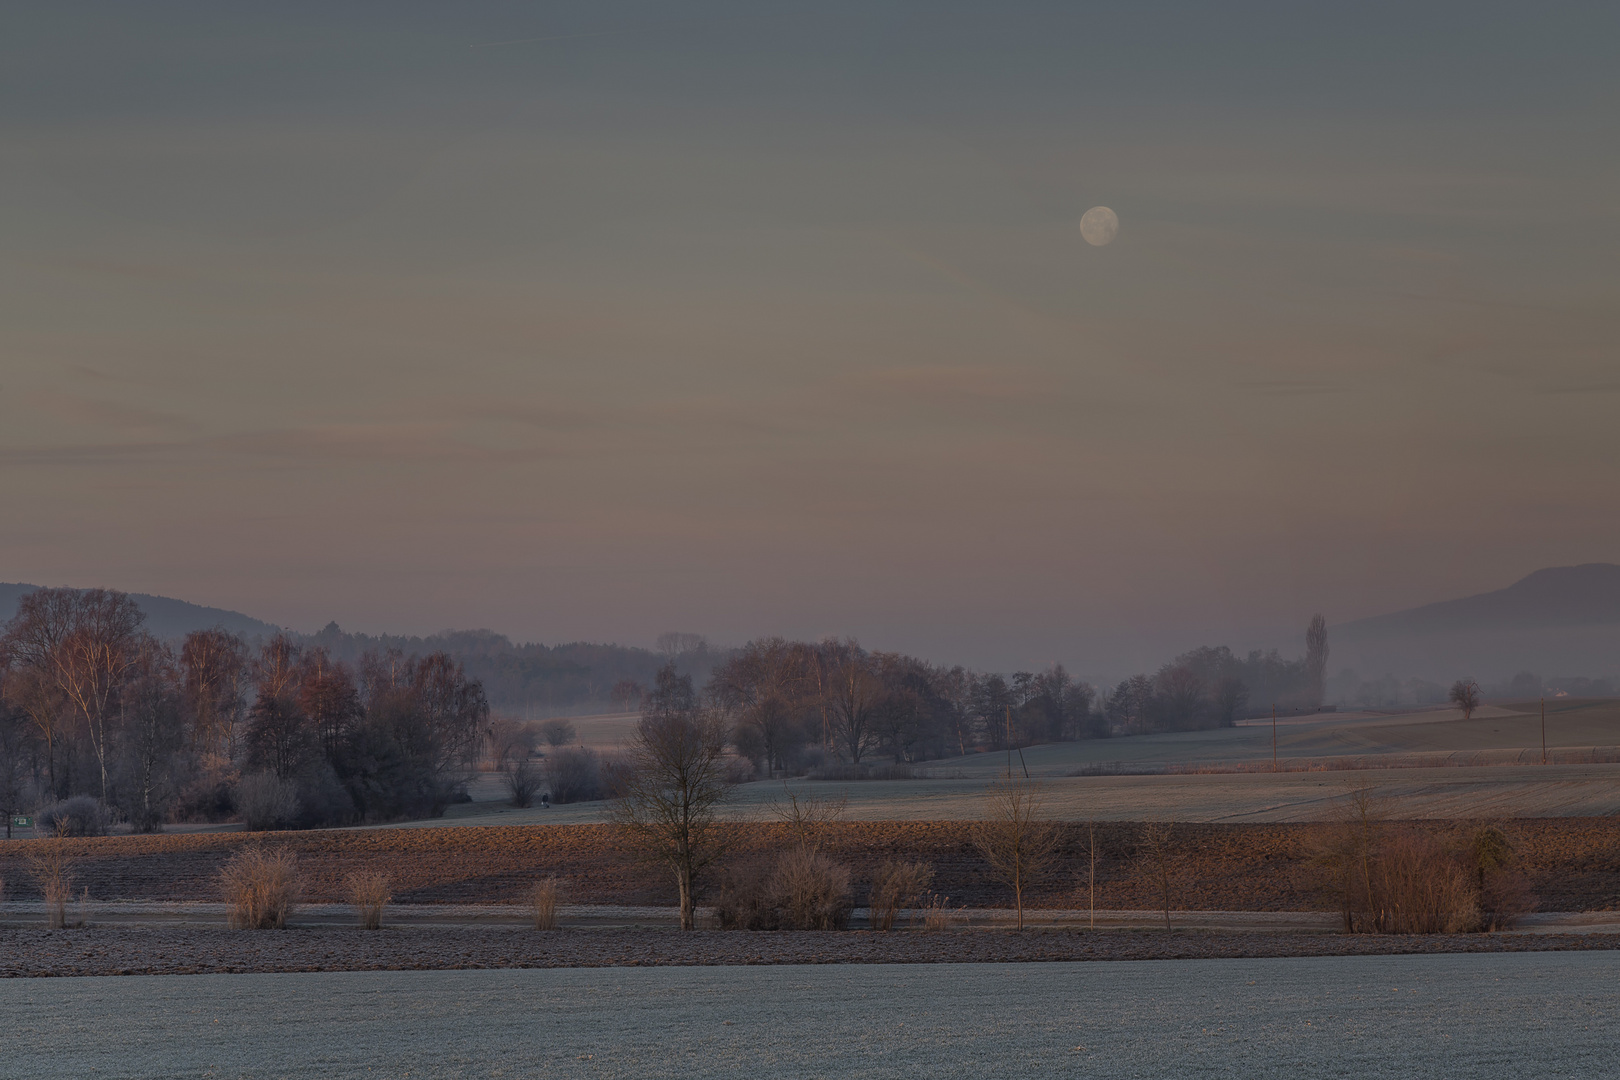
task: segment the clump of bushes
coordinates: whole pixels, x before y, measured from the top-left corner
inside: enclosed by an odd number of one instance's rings
[[[528,899],[534,929],[548,931],[556,929],[562,898],[562,888],[556,877],[549,877],[534,885],[530,891]]]
[[[547,756],[545,764],[545,776],[552,801],[559,804],[600,800],[605,796],[601,757],[596,751],[583,747],[564,747],[552,750]]]
[[[774,863],[763,866],[756,864],[735,869],[724,881],[713,908],[722,929],[761,930],[791,929],[808,930],[845,930],[852,910],[849,869],[824,855],[802,846],[782,854]]]
[[[509,764],[504,771],[503,782],[508,794],[508,803],[515,808],[527,808],[532,806],[535,796],[539,791],[543,781],[539,772],[525,756]]]
[[[1491,825],[1445,834],[1407,824],[1388,823],[1380,807],[1364,793],[1356,793],[1315,854],[1324,890],[1334,897],[1347,933],[1458,933],[1512,928],[1519,917],[1535,909],[1536,901],[1518,867],[1512,840],[1502,829]]]
[[[72,893],[72,862],[58,846],[53,844],[32,855],[30,860],[32,873],[40,885],[46,907],[48,929],[63,929],[66,925],[66,903]]]
[[[289,780],[285,780],[268,771],[245,776],[237,785],[235,796],[236,809],[249,831],[263,831],[291,826],[297,820],[300,810],[297,784]]]
[[[368,930],[380,929],[384,909],[391,899],[390,881],[386,875],[376,871],[361,871],[349,875],[345,881],[350,901],[356,907],[362,928]]]
[[[873,930],[888,931],[892,929],[900,911],[913,906],[932,883],[935,872],[929,863],[897,860],[890,860],[879,867],[873,878],[869,903],[870,920]]]
[[[221,883],[224,899],[228,907],[228,923],[234,929],[282,929],[301,895],[301,883],[296,855],[284,849],[267,850],[261,847],[251,847],[243,850],[229,860],[221,870]]]
[[[62,837],[83,837],[104,835],[111,820],[111,813],[97,800],[89,796],[76,796],[51,805],[39,813],[37,818],[39,825]]]

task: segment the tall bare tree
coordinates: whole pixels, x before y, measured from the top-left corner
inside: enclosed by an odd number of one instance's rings
[[[130,677],[120,696],[121,788],[120,797],[137,832],[158,832],[175,791],[174,770],[185,739],[180,680],[171,648],[145,635]]]
[[[1043,791],[1039,784],[1008,776],[987,791],[984,803],[984,816],[974,829],[973,840],[994,873],[1013,889],[1017,929],[1023,930],[1025,892],[1048,868],[1060,838],[1056,824],[1041,816]]]
[[[62,743],[67,736],[64,726],[69,722],[70,710],[66,697],[48,671],[34,667],[22,666],[10,670],[5,684],[4,699],[28,718],[45,750],[47,783],[50,798],[59,799],[68,795],[57,773]]]
[[[804,652],[779,636],[749,641],[714,672],[709,685],[710,692],[716,701],[736,714],[739,726],[754,733],[764,754],[767,774],[786,765],[785,756],[795,742],[801,738],[799,720],[807,687]]]
[[[619,791],[608,813],[628,843],[648,859],[666,867],[676,879],[682,930],[695,929],[695,889],[700,877],[723,851],[717,815],[730,790],[726,780],[726,728],[720,715],[700,703],[689,678],[678,674],[670,663],[659,671],[655,688],[643,698],[642,715],[628,750],[628,767],[619,778]]]
[[[857,765],[875,739],[875,708],[884,690],[871,656],[852,639],[829,640],[822,643],[819,651],[822,657],[823,691],[833,744],[838,753]]]
[[[1305,664],[1307,703],[1312,707],[1320,706],[1325,698],[1327,664],[1329,655],[1326,619],[1319,612],[1311,619],[1305,635],[1307,649],[1305,659]]]
[[[117,712],[117,695],[137,656],[137,641],[144,615],[128,595],[112,590],[39,589],[23,597],[5,635],[5,652],[22,663],[45,672],[63,694],[85,726],[100,772],[100,793],[103,800],[107,798],[109,726]]]
[[[201,752],[218,754],[228,760],[236,756],[241,721],[246,707],[245,693],[248,670],[247,646],[241,638],[219,627],[189,633],[183,643],[180,656],[186,705],[191,718],[193,740]]]

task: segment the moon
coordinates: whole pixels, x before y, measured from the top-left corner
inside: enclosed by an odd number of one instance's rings
[[[1115,239],[1119,229],[1119,221],[1114,211],[1105,206],[1095,206],[1086,211],[1080,220],[1079,228],[1084,239],[1092,246],[1105,246]]]

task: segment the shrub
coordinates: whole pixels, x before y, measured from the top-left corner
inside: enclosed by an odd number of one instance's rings
[[[68,837],[100,836],[105,834],[111,815],[100,802],[90,796],[76,796],[51,805],[38,815],[38,821],[41,826],[54,832],[57,836]]]
[[[272,772],[262,772],[244,777],[237,785],[235,800],[237,810],[249,831],[262,831],[290,825],[296,820],[300,809],[297,788],[293,782],[280,779]]]
[[[503,779],[510,805],[516,808],[526,808],[531,806],[542,782],[542,777],[526,757],[519,759],[507,766],[504,772]]]
[[[32,855],[30,859],[32,872],[40,884],[46,907],[48,929],[61,929],[66,926],[65,905],[72,892],[72,863],[60,847],[53,844]]]
[[[781,916],[769,868],[752,864],[734,868],[722,877],[713,905],[714,913],[721,929],[732,930],[765,931],[781,929]]]
[[[533,885],[529,895],[529,901],[533,925],[536,930],[553,930],[557,928],[559,911],[562,898],[562,888],[556,877],[549,877]]]
[[[922,905],[923,924],[925,931],[936,932],[948,930],[955,920],[956,911],[949,907],[950,897],[931,892],[924,897]]]
[[[391,898],[389,877],[379,872],[361,871],[349,875],[345,880],[350,901],[357,909],[363,930],[376,930],[380,928],[383,911]]]
[[[261,847],[251,847],[243,850],[227,862],[221,871],[222,892],[229,909],[228,918],[230,927],[240,929],[281,929],[299,897],[301,887],[296,856],[291,852],[281,849],[269,851]]]
[[[1339,903],[1346,933],[1450,933],[1506,928],[1536,905],[1527,883],[1514,866],[1513,845],[1505,833],[1491,825],[1465,835],[1442,836],[1414,826],[1397,827],[1390,825],[1385,808],[1364,791],[1354,792],[1312,859],[1322,873],[1324,889]]]
[[[838,930],[847,927],[852,906],[849,893],[850,877],[848,868],[819,853],[800,849],[787,852],[778,860],[773,877],[773,888],[783,913],[783,924],[793,929]]]
[[[870,920],[873,930],[888,931],[892,929],[900,911],[912,905],[931,885],[934,875],[933,867],[928,863],[891,860],[881,865],[874,875],[869,903]]]
[[[594,751],[581,747],[555,749],[546,758],[545,773],[552,801],[559,804],[598,800],[603,797],[600,756]]]
[[[571,721],[559,718],[546,721],[540,725],[540,735],[551,747],[562,747],[574,741],[576,737],[576,729]]]

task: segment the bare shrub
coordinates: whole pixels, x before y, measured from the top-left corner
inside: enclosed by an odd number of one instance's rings
[[[1512,842],[1500,828],[1486,825],[1466,834],[1443,836],[1423,828],[1390,824],[1386,807],[1364,789],[1350,793],[1314,856],[1325,890],[1337,900],[1347,933],[1451,933],[1506,928],[1536,905],[1526,880],[1516,867]]]
[[[959,909],[950,908],[950,897],[931,892],[924,897],[921,908],[924,931],[937,932],[946,930],[952,927]]]
[[[1173,825],[1167,822],[1150,822],[1144,824],[1138,842],[1138,864],[1160,899],[1165,929],[1171,929],[1170,914],[1177,873],[1180,863],[1178,854],[1174,847]]]
[[[563,747],[574,741],[576,737],[576,730],[574,725],[570,720],[558,718],[546,721],[540,725],[540,734],[547,744],[553,747]]]
[[[582,747],[564,748],[548,753],[545,765],[545,778],[549,786],[551,801],[560,804],[598,800],[604,797],[600,756],[595,751]]]
[[[850,896],[850,874],[848,868],[819,853],[801,849],[786,853],[779,859],[772,877],[772,887],[783,913],[783,924],[793,929],[814,930],[840,930],[847,927],[852,907]]]
[[[755,862],[730,869],[721,877],[712,907],[719,927],[726,930],[768,931],[780,929],[782,924],[781,913],[771,871]]]
[[[230,859],[221,870],[221,887],[228,910],[228,924],[235,929],[280,929],[285,927],[287,918],[300,896],[301,886],[296,855],[284,849],[269,850],[256,846],[246,848]]]
[[[88,796],[75,796],[52,805],[39,813],[37,820],[40,826],[60,837],[83,837],[104,835],[111,818],[110,812],[97,800]]]
[[[543,778],[527,758],[523,757],[512,762],[504,770],[503,780],[508,796],[509,804],[515,808],[526,808],[530,807],[543,782]]]
[[[63,929],[66,925],[66,904],[72,893],[72,862],[59,845],[50,844],[30,856],[30,868],[42,891],[46,907],[48,929]]]
[[[387,875],[373,871],[361,871],[349,874],[345,881],[349,901],[356,907],[362,928],[368,930],[378,930],[381,926],[383,911],[391,899],[390,881]]]
[[[300,808],[297,785],[293,781],[281,779],[272,772],[266,771],[243,777],[237,785],[235,796],[236,808],[248,831],[263,831],[289,826],[297,819]]]
[[[930,863],[892,860],[881,865],[874,875],[869,903],[870,920],[873,930],[891,931],[900,911],[911,906],[932,884],[934,872]]]
[[[768,806],[772,814],[788,826],[800,848],[809,851],[819,851],[830,826],[842,819],[847,806],[847,793],[834,798],[813,794],[801,796],[784,782],[785,802],[773,799]]]
[[[563,896],[563,890],[557,878],[549,877],[533,885],[528,896],[533,925],[536,930],[553,930],[557,928],[559,912]]]

